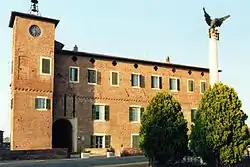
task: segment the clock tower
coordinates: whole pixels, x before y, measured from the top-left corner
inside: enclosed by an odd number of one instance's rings
[[[38,2],[33,0],[32,13],[29,14],[17,12],[12,12],[10,18],[9,27],[13,29],[12,42],[12,59],[11,82],[11,150],[29,150],[52,149],[52,128],[53,100],[54,78],[54,49],[55,29],[60,20],[51,19],[51,18],[42,17],[35,13],[37,10],[36,6]]]

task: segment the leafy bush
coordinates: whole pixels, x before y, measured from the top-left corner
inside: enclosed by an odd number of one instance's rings
[[[171,94],[165,92],[161,92],[156,95],[151,101],[149,105],[142,115],[142,118],[140,132],[140,147],[148,158],[150,159],[152,163],[157,162],[160,164],[170,163],[175,162],[182,159],[187,154],[188,148],[187,123],[185,119],[181,110],[181,106],[179,102],[173,98]]]
[[[124,148],[122,152],[121,151],[121,156],[133,156],[144,155],[144,154],[140,149],[132,148]]]
[[[211,166],[215,166],[217,164],[228,166],[236,163],[241,161],[243,155],[247,145],[249,142],[249,133],[248,128],[245,122],[248,116],[241,110],[242,104],[236,93],[234,89],[220,83],[214,85],[211,89],[211,86],[203,95],[198,108],[196,118],[194,122],[195,124],[192,128],[191,137],[191,141],[190,146],[195,152],[199,156],[201,156],[204,161]]]
[[[115,152],[114,148],[111,147],[107,149],[107,152],[113,152],[114,153]]]

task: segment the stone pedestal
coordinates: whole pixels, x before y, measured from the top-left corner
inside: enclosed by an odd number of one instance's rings
[[[80,156],[81,159],[85,159],[90,158],[90,153],[86,153],[82,152]]]
[[[219,82],[218,61],[218,47],[219,35],[219,31],[216,27],[215,29],[209,29],[209,61],[209,67],[210,75],[209,73],[210,79],[210,85],[213,86],[214,84]]]
[[[107,152],[107,158],[114,157],[115,155],[115,153],[113,152]]]

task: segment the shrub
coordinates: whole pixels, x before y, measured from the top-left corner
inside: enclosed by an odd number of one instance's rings
[[[187,123],[185,119],[181,110],[181,106],[179,102],[173,98],[171,94],[165,92],[161,92],[156,95],[151,101],[145,112],[142,114],[142,118],[140,132],[140,147],[148,158],[149,158],[152,163],[157,162],[160,164],[170,163],[175,162],[182,159],[187,154],[188,148]]]

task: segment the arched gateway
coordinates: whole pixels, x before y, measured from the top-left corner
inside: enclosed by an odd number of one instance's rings
[[[52,128],[52,147],[55,148],[67,148],[69,153],[70,152],[72,151],[72,126],[69,120],[65,119],[59,119],[54,122]]]

